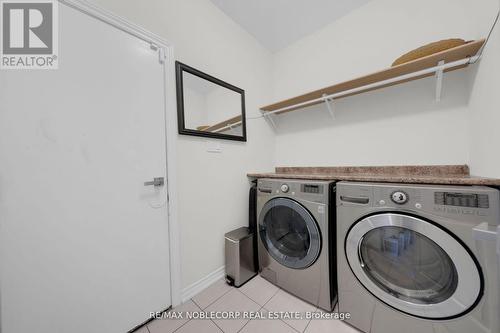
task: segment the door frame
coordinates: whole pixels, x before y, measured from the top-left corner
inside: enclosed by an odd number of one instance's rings
[[[66,5],[83,13],[99,20],[148,43],[151,45],[152,50],[157,51],[159,64],[163,66],[163,73],[165,89],[164,96],[164,111],[166,142],[166,173],[167,179],[166,183],[168,199],[167,204],[167,217],[166,221],[169,234],[169,254],[170,272],[171,306],[174,307],[182,303],[181,294],[180,230],[177,215],[178,214],[177,203],[177,174],[176,170],[177,140],[176,100],[175,87],[175,69],[174,48],[172,44],[158,35],[146,30],[124,18],[84,0],[58,0],[59,3]]]

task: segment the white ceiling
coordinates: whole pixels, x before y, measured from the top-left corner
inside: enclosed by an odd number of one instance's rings
[[[211,0],[214,4],[245,29],[270,50],[274,52],[283,48],[303,37],[319,29],[371,0]]]

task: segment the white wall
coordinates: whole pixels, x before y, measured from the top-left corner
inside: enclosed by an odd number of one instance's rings
[[[499,148],[500,144],[500,67],[497,62],[500,57],[500,23],[499,22],[491,36],[487,46],[484,51],[480,65],[475,70],[475,78],[472,89],[470,104],[470,117],[471,129],[470,162],[471,174],[483,176],[500,178],[500,152]]]
[[[324,106],[316,107],[310,112],[297,112],[279,116],[277,122],[279,128],[276,145],[276,165],[377,165],[400,164],[457,164],[470,162],[468,149],[470,138],[468,108],[470,90],[469,83],[473,78],[473,68],[444,75],[443,100],[437,104],[434,100],[435,84],[431,78],[336,101],[337,119],[331,122]],[[497,0],[487,0],[480,3],[465,0],[374,0],[320,30],[302,39],[275,55],[273,70],[274,100],[279,100],[346,80],[385,68],[401,54],[429,42],[454,37],[473,39],[484,37],[492,21]]]
[[[223,242],[224,233],[236,227],[247,224],[247,199],[248,181],[245,175],[248,171],[269,170],[273,167],[274,134],[263,119],[248,121],[247,130],[249,139],[247,143],[220,141],[223,150],[221,154],[207,153],[207,140],[195,137],[179,136],[177,162],[179,195],[178,200],[179,213],[178,217],[181,228],[182,274],[183,288],[190,285],[224,265]],[[258,42],[207,0],[151,0],[147,1],[93,0],[93,2],[162,36],[174,45],[176,59],[245,90],[247,113],[251,117],[258,114],[258,107],[270,98],[271,54],[261,46]]]

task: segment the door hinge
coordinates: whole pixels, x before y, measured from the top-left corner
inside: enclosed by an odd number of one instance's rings
[[[154,51],[158,51],[159,63],[162,64],[165,62],[166,58],[166,53],[164,48],[163,47],[159,47],[158,45],[154,43],[150,43],[150,48]]]
[[[166,57],[166,53],[164,48],[162,47],[161,46],[158,50],[159,60],[160,64],[161,64],[165,63]]]

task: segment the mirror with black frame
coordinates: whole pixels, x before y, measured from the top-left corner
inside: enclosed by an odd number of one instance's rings
[[[245,102],[245,95],[243,90],[182,63],[177,61],[176,67],[178,123],[179,134],[200,136],[207,137],[241,141],[246,141]]]

